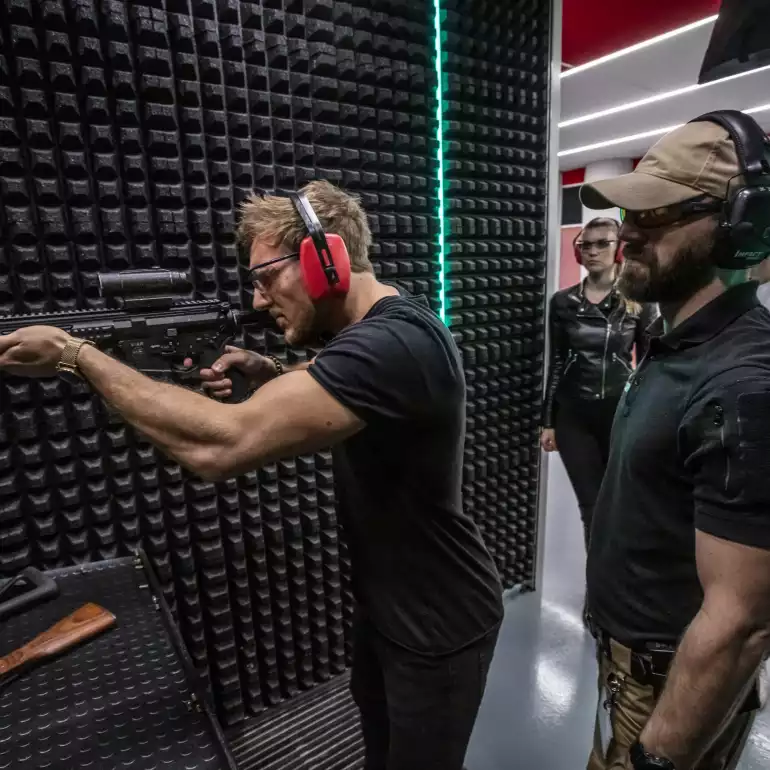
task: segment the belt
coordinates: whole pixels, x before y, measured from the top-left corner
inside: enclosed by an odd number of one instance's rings
[[[641,685],[652,687],[656,699],[660,696],[666,681],[668,672],[676,652],[676,647],[667,643],[648,642],[640,645],[628,645],[616,639],[599,627],[588,612],[587,619],[589,629],[602,653],[611,661],[621,665],[628,665],[633,679]],[[758,710],[761,706],[758,683],[754,682],[737,714]]]
[[[614,638],[608,632],[596,625],[589,613],[588,620],[588,625],[592,635],[603,653],[609,660],[618,663],[620,655],[630,662],[630,674],[640,684],[652,687],[657,698],[662,690],[671,664],[676,652],[676,647],[667,643],[649,642],[642,644],[630,645]]]

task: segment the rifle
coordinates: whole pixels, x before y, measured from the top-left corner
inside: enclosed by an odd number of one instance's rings
[[[23,673],[41,662],[51,658],[101,633],[111,627],[117,621],[114,615],[96,604],[87,603],[23,646],[0,658],[0,690],[24,674]]]
[[[223,347],[239,333],[243,325],[264,321],[264,314],[238,310],[225,301],[183,299],[167,294],[189,289],[189,277],[185,272],[151,268],[110,273],[97,273],[100,293],[113,306],[106,309],[82,310],[27,314],[0,317],[0,336],[24,327],[43,325],[55,326],[76,337],[91,340],[101,349],[151,377],[189,386],[198,385],[200,369],[210,367],[221,354]],[[225,400],[234,403],[244,400],[249,394],[248,380],[237,370],[230,370],[227,375],[232,381],[232,395]],[[192,359],[193,366],[184,367],[185,358]]]
[[[48,575],[32,567],[27,567],[13,577],[6,580],[0,579],[0,620],[7,616],[18,612],[32,604],[41,602],[59,595],[59,588],[55,581]],[[20,590],[17,595],[13,595],[7,599],[3,598],[15,587]]]

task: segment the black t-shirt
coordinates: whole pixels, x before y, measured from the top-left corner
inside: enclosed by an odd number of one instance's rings
[[[699,610],[703,597],[695,562],[695,530],[733,542],[770,549],[770,313],[756,301],[756,284],[750,283],[732,288],[666,335],[652,339],[648,355],[629,381],[615,416],[607,471],[595,506],[587,568],[589,606],[598,625],[616,639],[632,646],[649,642],[676,643]]]
[[[339,513],[351,552],[354,591],[361,609],[383,636],[424,655],[452,652],[478,639],[498,624],[502,616],[501,587],[496,568],[471,517],[462,510],[461,493],[465,421],[466,389],[460,356],[451,334],[429,308],[415,300],[393,295],[379,300],[361,321],[343,330],[320,352],[308,371],[333,397],[366,422],[365,428],[333,450]]]

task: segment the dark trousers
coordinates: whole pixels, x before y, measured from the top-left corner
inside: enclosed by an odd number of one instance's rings
[[[594,507],[608,461],[611,430],[618,399],[602,399],[559,403],[556,410],[554,424],[556,444],[577,498],[584,530],[584,537],[587,547],[590,534]]]
[[[440,657],[428,657],[411,652],[389,641],[364,620],[359,620],[355,629],[351,681],[351,691],[360,711],[366,752],[365,770],[462,770],[463,761],[485,687],[488,672],[498,634],[496,630],[480,641],[456,653]]]

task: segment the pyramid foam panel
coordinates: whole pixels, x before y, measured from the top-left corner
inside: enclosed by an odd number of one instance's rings
[[[361,196],[375,237],[372,256],[376,274],[440,305],[436,47],[433,0],[44,0],[0,0],[0,315],[101,308],[97,272],[157,266],[190,271],[193,298],[219,298],[245,308],[252,301],[234,236],[239,204],[254,190],[289,191],[313,179],[326,179]],[[222,720],[231,725],[342,673],[349,661],[353,607],[349,554],[338,527],[330,452],[289,459],[221,484],[204,483],[169,461],[92,396],[87,386],[0,376],[0,574],[11,574],[29,564],[45,569],[124,556],[141,545],[152,561],[190,652],[209,677]],[[469,386],[469,428],[464,493],[507,583],[527,582],[533,575],[537,405],[542,381],[546,95],[548,9],[545,2],[442,2],[444,136],[449,322],[462,349]],[[311,358],[317,350],[291,350],[275,330],[249,327],[243,344],[292,364]]]
[[[234,238],[238,205],[254,190],[291,190],[312,179],[325,178],[361,195],[377,240],[373,255],[378,274],[419,293],[437,295],[435,97],[431,12],[426,3],[340,3],[327,0],[240,2],[233,0],[1,0],[0,5],[0,245],[0,314],[101,308],[96,272],[157,266],[191,271],[194,298],[220,298],[245,307],[250,301]],[[85,386],[3,377],[0,381],[0,571],[7,575],[29,564],[49,568],[122,556],[141,544],[152,559],[196,665],[208,672],[222,718],[231,724],[344,671],[350,653],[348,633],[352,612],[348,554],[338,535],[330,453],[295,458],[216,486],[192,477],[156,451],[93,398]],[[245,343],[294,363],[317,351],[289,351],[279,333],[248,328]]]
[[[463,490],[466,507],[473,513],[506,585],[533,586],[536,531],[536,495],[539,460],[537,444],[539,406],[541,401],[544,339],[543,311],[545,279],[545,217],[549,34],[549,3],[532,0],[445,0],[443,26],[445,207],[447,218],[447,286],[448,321],[462,352],[468,386],[468,418]]]

